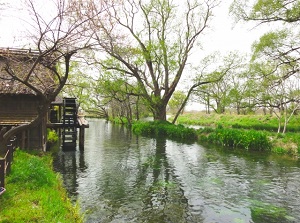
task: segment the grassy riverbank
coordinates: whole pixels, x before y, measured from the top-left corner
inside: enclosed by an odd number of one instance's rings
[[[149,136],[159,136],[164,135],[171,139],[180,140],[197,140],[201,143],[206,144],[213,144],[230,148],[237,148],[246,150],[261,151],[271,151],[280,154],[287,154],[295,156],[298,156],[300,152],[300,128],[299,130],[300,117],[298,116],[293,117],[288,126],[288,132],[284,134],[280,134],[276,133],[278,122],[276,118],[269,115],[231,115],[206,114],[198,112],[200,113],[187,113],[180,116],[176,125],[172,125],[167,122],[137,122],[133,124],[133,131],[137,134]],[[189,128],[184,128],[182,124],[193,125],[201,125],[207,127],[196,130]]]
[[[272,152],[285,154],[298,155],[300,150],[300,116],[293,116],[290,121],[287,128],[287,132],[284,134],[277,134],[278,122],[276,116],[264,115],[250,115],[214,114],[207,114],[199,112],[185,113],[179,117],[177,123],[180,124],[195,125],[199,125],[213,128],[214,129],[221,125],[225,129],[239,129],[246,132],[253,131],[260,132],[261,134],[265,134],[270,141],[271,147]],[[205,136],[205,130],[204,133]]]
[[[266,115],[247,115],[225,114],[215,114],[217,113],[208,114],[201,112],[188,112],[179,116],[177,120],[177,124],[199,125],[204,126],[216,127],[221,124],[224,127],[230,127],[247,129],[264,130],[277,132],[278,126],[278,120],[276,116]],[[300,132],[300,115],[296,116],[293,116],[289,122],[287,129],[288,132]],[[284,121],[282,119],[282,124]]]
[[[51,155],[42,153],[33,155],[18,149],[14,154],[14,160],[11,173],[6,177],[6,192],[0,196],[0,222],[3,223],[36,222],[50,222],[73,223],[78,223],[83,222],[83,219],[79,212],[79,208],[72,205],[71,201],[68,198],[65,190],[62,186],[61,178],[52,169],[52,159]]]

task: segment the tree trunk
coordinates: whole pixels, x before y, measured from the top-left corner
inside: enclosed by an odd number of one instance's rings
[[[137,97],[136,106],[136,120],[139,120],[140,119],[139,110],[139,96]]]
[[[160,106],[156,106],[153,110],[153,114],[154,120],[162,121],[166,121],[166,105],[158,105]]]
[[[281,122],[279,118],[278,129],[277,133],[279,134],[281,130]]]
[[[216,100],[216,106],[217,106],[216,110],[217,114],[222,114],[222,108],[220,100]]]
[[[241,104],[237,103],[237,115],[240,115],[240,105]]]

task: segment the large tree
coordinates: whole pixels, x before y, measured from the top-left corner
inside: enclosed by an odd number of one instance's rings
[[[3,129],[0,132],[0,149],[3,149],[8,139],[20,132],[38,124],[48,111],[50,103],[54,100],[64,86],[69,75],[71,57],[80,49],[85,48],[88,41],[84,42],[85,27],[82,25],[87,21],[77,20],[70,20],[71,8],[68,6],[67,1],[59,0],[48,3],[48,7],[51,7],[54,11],[46,16],[45,12],[41,11],[41,6],[37,1],[31,0],[27,0],[24,8],[28,9],[32,19],[26,19],[26,24],[30,24],[28,40],[25,44],[30,46],[32,50],[29,49],[28,54],[24,53],[22,57],[11,55],[9,49],[7,52],[3,51],[1,55],[5,62],[1,64],[3,72],[1,72],[0,80],[11,80],[25,88],[33,94],[38,96],[42,102],[38,109],[38,116],[28,124],[25,124],[14,127],[7,131]]]
[[[218,0],[206,0],[202,1],[192,0],[181,1],[163,0],[138,0],[104,1],[91,0],[79,5],[80,12],[82,12],[82,7],[88,7],[80,14],[81,17],[91,17],[97,14],[100,15],[89,22],[93,29],[92,36],[97,43],[94,49],[99,51],[96,61],[101,65],[103,70],[117,72],[127,80],[136,82],[139,88],[140,94],[153,114],[155,120],[166,120],[166,109],[169,101],[184,74],[189,75],[185,70],[187,66],[192,50],[197,48],[200,37],[206,29],[211,18],[213,8],[217,6]],[[99,5],[101,10],[105,10],[104,14],[99,14]]]

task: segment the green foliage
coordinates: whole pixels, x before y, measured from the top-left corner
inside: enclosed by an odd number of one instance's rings
[[[286,154],[287,152],[287,150],[281,147],[275,147],[270,150],[273,152],[279,154]]]
[[[48,129],[47,132],[47,142],[50,143],[54,143],[58,141],[59,137],[55,130],[52,130]]]
[[[272,32],[270,32],[263,35],[258,42],[255,42],[252,47],[253,49],[253,56],[252,60],[253,60],[259,56],[259,55],[267,50],[273,51],[278,48],[280,48],[283,44],[283,42],[282,41],[286,39],[288,36],[288,31],[284,30],[280,30],[282,31]]]
[[[51,164],[51,156],[44,156],[40,157],[31,155],[20,151],[17,155],[16,159],[18,159],[15,166],[15,161],[14,163],[11,176],[9,182],[12,183],[21,183],[25,187],[32,189],[36,189],[41,187],[45,185],[49,186],[53,186],[53,182],[55,181],[56,175],[48,168]]]
[[[257,0],[253,2],[251,1],[234,0],[234,1],[230,8],[231,13],[233,13],[238,20],[241,19],[248,21],[252,20],[255,21],[262,21],[270,23],[278,21],[284,21],[288,23],[298,22],[300,18],[300,5],[299,1],[274,0]]]
[[[63,91],[63,96],[73,97],[77,98],[77,100],[80,105],[80,107],[84,109],[84,110],[88,110],[90,108],[96,106],[92,103],[95,101],[91,97],[91,95],[95,94],[95,86],[96,84],[94,80],[94,79],[85,71],[90,69],[83,63],[72,61],[70,65],[70,72],[67,80],[67,84],[64,86]]]
[[[164,121],[155,121],[151,122],[135,122],[132,127],[133,132],[138,135],[151,136],[167,136],[168,138],[180,140],[196,140],[197,138],[196,130],[191,128],[184,127],[183,125],[174,125],[168,122]]]
[[[282,0],[275,0],[277,1],[271,0],[258,0],[254,6],[253,9],[253,13],[261,13],[265,15],[266,16],[270,16],[275,12],[273,11],[277,11],[284,7],[283,4]]]
[[[205,140],[203,137],[198,139],[200,140],[203,139],[207,142],[227,147],[236,148],[240,148],[248,150],[257,150],[261,151],[266,150],[270,150],[271,146],[271,144],[268,139],[266,135],[262,132],[260,132],[252,130],[247,131],[245,130],[229,129],[221,128],[216,128],[215,131],[209,134]]]
[[[214,126],[220,124],[224,127],[229,128],[229,127],[241,129],[266,130],[272,132],[277,132],[278,126],[278,120],[274,114],[274,116],[268,115],[229,115],[224,114],[220,115],[214,114],[202,114],[184,114],[179,117],[177,121],[178,123],[191,125]],[[300,116],[293,116],[290,121],[287,130],[289,132],[300,132],[300,125],[297,123],[300,123]]]
[[[250,18],[255,19],[264,19],[270,22],[279,20],[283,20],[287,22],[295,22],[299,20],[300,16],[300,5],[298,1],[272,0],[257,0],[253,7],[252,11],[250,15]]]
[[[252,206],[250,207],[251,211],[251,216],[253,221],[256,222],[286,222],[289,220],[293,221],[292,217],[288,216],[287,211],[285,208],[275,206],[275,205],[270,204],[259,201],[252,201]]]
[[[62,186],[62,182],[58,175],[52,170],[52,159],[50,155],[43,154],[33,155],[20,150],[17,150],[14,154],[14,160],[11,173],[6,179],[6,191],[0,198],[1,207],[0,210],[0,222],[8,222],[12,223],[27,222],[50,222],[73,223],[83,222],[82,216],[80,216],[78,207],[74,207],[68,198],[65,190]]]
[[[234,124],[233,123],[232,128],[241,129],[249,129],[260,130],[264,130],[274,132],[276,132],[278,128],[277,126],[273,126],[266,124],[249,124],[251,125],[236,123],[238,124]]]
[[[195,113],[193,114],[184,114],[178,119],[179,123],[183,123],[193,125],[212,126],[197,130],[199,139],[199,141],[204,142],[208,142],[208,137],[207,137],[210,133],[215,131],[214,127],[220,124],[225,128],[230,128],[232,127],[240,129],[240,131],[248,129],[259,131],[263,131],[263,134],[268,134],[273,146],[272,151],[274,152],[283,154],[283,148],[285,152],[291,155],[297,155],[300,151],[300,136],[298,133],[300,130],[299,122],[300,124],[300,116],[296,115],[291,118],[289,125],[285,134],[277,134],[278,122],[275,116],[267,115],[227,115],[207,114]]]
[[[186,97],[187,96],[183,93],[185,92],[179,91],[175,91],[173,94],[173,95],[168,104],[170,108],[173,112],[177,112],[177,109],[178,111],[180,107],[183,103]]]

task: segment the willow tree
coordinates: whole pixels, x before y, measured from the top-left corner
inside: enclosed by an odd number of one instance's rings
[[[141,91],[140,97],[144,100],[152,113],[155,120],[166,120],[166,109],[169,101],[176,88],[185,75],[191,75],[187,72],[184,72],[187,66],[192,50],[196,50],[201,36],[204,33],[212,16],[212,11],[219,3],[215,0],[189,0],[183,1],[161,0],[141,0],[101,1],[94,0],[79,5],[81,16],[86,16],[93,17],[98,14],[98,19],[93,19],[89,22],[93,28],[92,36],[97,44],[94,49],[99,51],[97,61],[106,72],[110,71],[119,73],[120,77],[136,83]],[[101,14],[97,13],[100,9],[105,11]],[[85,6],[87,10],[81,10]]]

